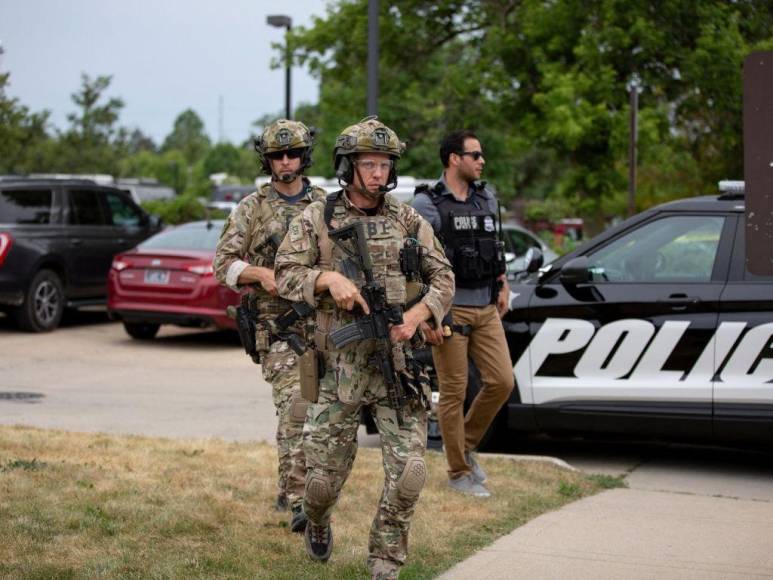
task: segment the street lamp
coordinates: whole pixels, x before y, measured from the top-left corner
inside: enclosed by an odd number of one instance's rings
[[[292,118],[291,113],[291,59],[289,43],[289,39],[286,34],[285,41],[286,75],[285,90],[285,101],[286,117],[288,120]],[[286,15],[269,15],[267,18],[267,24],[280,28],[285,27],[288,34],[292,25],[292,18]]]
[[[629,94],[630,104],[629,174],[628,201],[628,217],[633,216],[635,212],[636,184],[638,129],[637,115],[638,111],[638,96],[642,91],[642,83],[641,79],[637,73],[633,73],[626,85]]]

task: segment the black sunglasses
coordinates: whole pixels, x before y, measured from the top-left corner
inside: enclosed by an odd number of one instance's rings
[[[268,153],[266,155],[267,158],[273,160],[281,160],[286,155],[290,159],[298,159],[303,155],[304,149],[290,149],[286,150]]]
[[[483,157],[483,152],[481,151],[465,151],[458,153],[458,155],[463,156],[469,155],[470,156],[476,161]]]

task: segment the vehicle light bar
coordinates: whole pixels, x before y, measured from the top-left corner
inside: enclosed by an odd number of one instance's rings
[[[745,194],[745,182],[741,180],[720,180],[718,184],[719,191],[724,194]]]

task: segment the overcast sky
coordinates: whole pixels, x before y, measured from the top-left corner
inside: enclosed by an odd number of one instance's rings
[[[270,62],[278,53],[270,48],[273,42],[283,42],[284,30],[266,25],[267,14],[287,14],[293,19],[293,26],[311,26],[313,16],[325,16],[326,0],[295,0],[282,2],[257,0],[0,0],[0,39],[4,52],[0,57],[0,72],[11,72],[9,94],[34,111],[50,109],[52,122],[61,129],[67,127],[66,114],[75,110],[70,95],[79,89],[82,71],[91,76],[113,75],[107,95],[123,98],[125,104],[119,123],[130,128],[138,127],[159,144],[170,131],[176,116],[188,107],[200,114],[213,141],[220,137],[219,98],[223,96],[223,138],[238,144],[249,136],[251,122],[266,113],[284,112],[284,69],[270,70]],[[292,77],[293,105],[318,100],[318,83],[305,70],[294,67]]]

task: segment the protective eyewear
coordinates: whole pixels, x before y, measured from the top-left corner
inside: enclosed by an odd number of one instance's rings
[[[461,156],[465,156],[469,155],[470,156],[476,161],[483,157],[483,152],[481,151],[475,150],[477,151],[464,151],[458,154]]]
[[[363,161],[357,161],[356,163],[358,167],[367,172],[370,173],[374,172],[378,167],[383,173],[387,173],[392,169],[393,163],[392,161],[384,161],[378,162],[370,160],[365,160]]]
[[[282,160],[285,155],[290,159],[298,159],[302,157],[304,150],[302,149],[291,149],[287,150],[268,153],[267,152],[266,157],[271,160]]]

